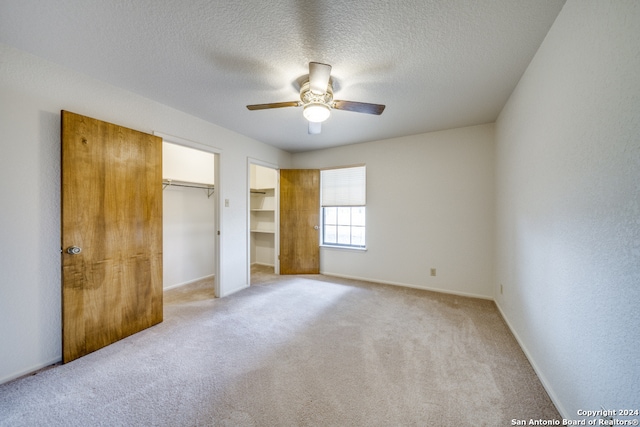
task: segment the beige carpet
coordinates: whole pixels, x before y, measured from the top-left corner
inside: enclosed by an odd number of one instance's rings
[[[0,426],[508,426],[512,419],[560,419],[559,415],[492,302],[411,289],[319,276],[277,276],[258,270],[250,288],[223,299],[212,299],[212,283],[204,282],[165,293],[165,322],[68,364],[57,366],[0,386]]]

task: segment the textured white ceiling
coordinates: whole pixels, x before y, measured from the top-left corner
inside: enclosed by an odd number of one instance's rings
[[[565,0],[379,0],[357,1],[335,0],[188,0],[0,0],[0,41],[272,145],[294,152],[493,122],[563,6]],[[307,73],[309,60],[331,64],[336,99],[386,104],[386,109],[381,117],[336,110],[323,125],[321,135],[309,135],[300,107],[248,112],[245,105],[298,100],[298,80]]]

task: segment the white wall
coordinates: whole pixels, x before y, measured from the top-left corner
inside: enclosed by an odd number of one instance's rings
[[[277,171],[271,168],[255,164],[250,164],[250,170],[251,176],[250,181],[250,185],[252,189],[269,189],[277,187]]]
[[[215,209],[215,197],[209,198],[206,189],[189,188],[173,186],[168,186],[163,191],[163,288],[167,289],[193,282],[197,280],[215,275],[215,244],[216,234]]]
[[[576,410],[639,408],[640,400],[640,153],[640,1],[568,0],[500,116],[496,126],[497,246],[497,282],[503,285],[503,294],[496,288],[497,302],[562,414],[567,418],[579,418]]]
[[[61,359],[60,234],[60,109],[67,110],[149,133],[156,131],[198,142],[203,149],[214,147],[220,152],[220,200],[229,199],[229,207],[220,207],[220,293],[225,295],[248,286],[247,263],[247,158],[251,157],[285,167],[291,162],[289,154],[140,96],[87,77],[44,60],[0,44],[0,197],[2,201],[0,233],[0,383]]]
[[[215,161],[214,154],[163,141],[163,163],[162,167],[163,171],[162,175],[164,180],[174,180],[202,184],[215,184]]]
[[[323,168],[365,163],[367,167],[366,251],[321,248],[321,272],[328,274],[360,278],[382,282],[487,298],[493,298],[494,273],[494,177],[493,172],[494,126],[490,124],[335,148],[292,155],[295,168]],[[436,277],[430,276],[429,268],[436,268]]]

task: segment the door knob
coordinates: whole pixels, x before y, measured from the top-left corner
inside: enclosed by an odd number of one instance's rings
[[[74,246],[72,246],[68,248],[66,252],[69,254],[74,255],[80,254],[82,250],[80,247]]]
[[[317,226],[316,224],[314,227],[315,230],[318,230],[319,228],[318,224]]]

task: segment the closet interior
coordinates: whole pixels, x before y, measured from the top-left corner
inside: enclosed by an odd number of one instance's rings
[[[277,170],[259,165],[250,164],[250,258],[252,267],[259,266],[277,274],[277,253],[276,249],[277,235]]]
[[[215,154],[202,151],[164,141],[163,146],[163,290],[206,280],[208,286],[213,288],[216,269],[216,227],[215,166]]]

